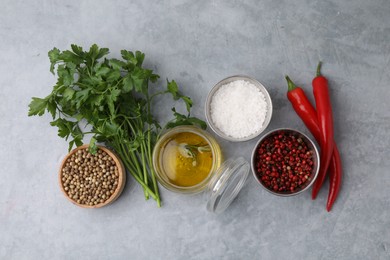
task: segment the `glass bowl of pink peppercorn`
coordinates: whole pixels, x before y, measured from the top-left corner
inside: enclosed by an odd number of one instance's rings
[[[301,132],[293,129],[285,128],[281,128],[270,131],[260,138],[252,152],[251,163],[252,173],[259,184],[269,192],[275,195],[286,197],[296,195],[308,189],[314,182],[319,172],[320,160],[319,153],[314,142],[307,136]]]

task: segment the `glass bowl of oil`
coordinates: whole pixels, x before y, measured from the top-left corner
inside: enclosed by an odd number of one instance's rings
[[[159,183],[167,189],[174,192],[184,194],[195,194],[204,191],[208,193],[207,209],[212,212],[219,213],[225,210],[230,204],[244,185],[250,170],[250,164],[242,158],[228,160],[223,163],[221,148],[214,138],[207,132],[195,126],[178,126],[167,131],[160,137],[155,146],[153,153],[153,165]]]

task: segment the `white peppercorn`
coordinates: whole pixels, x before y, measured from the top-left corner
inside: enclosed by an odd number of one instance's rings
[[[118,169],[112,157],[100,148],[95,155],[89,153],[87,148],[78,150],[75,154],[70,156],[64,164],[64,167],[61,171],[61,179],[63,188],[70,198],[79,204],[92,206],[103,203],[109,199],[118,187],[119,179],[119,174]]]

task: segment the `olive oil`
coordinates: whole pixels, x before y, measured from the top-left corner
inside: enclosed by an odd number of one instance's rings
[[[208,177],[213,166],[213,154],[209,143],[201,136],[191,132],[181,132],[173,135],[162,144],[159,153],[159,163],[169,182],[176,186],[187,187],[195,186]]]

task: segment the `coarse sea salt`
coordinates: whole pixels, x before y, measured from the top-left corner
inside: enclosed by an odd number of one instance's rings
[[[212,97],[210,105],[210,112],[211,120],[218,129],[226,135],[236,139],[242,139],[252,135],[259,131],[262,127],[266,118],[267,110],[267,103],[264,95],[256,85],[244,80],[237,80],[221,86],[214,94]]]

